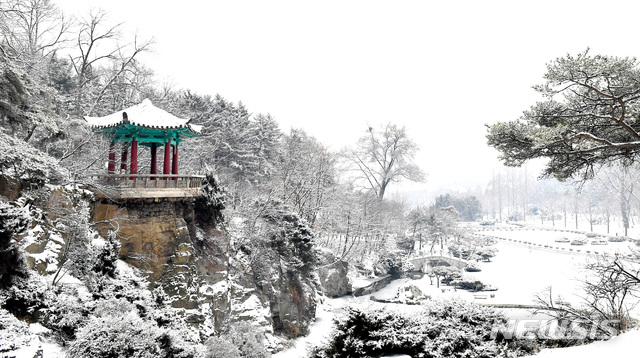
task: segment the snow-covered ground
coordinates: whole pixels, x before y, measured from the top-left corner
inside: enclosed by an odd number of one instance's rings
[[[631,357],[636,356],[638,348],[638,341],[640,341],[640,330],[635,329],[615,337],[607,341],[600,341],[586,345],[573,347],[549,349],[544,349],[533,357],[540,358],[552,357],[555,358],[592,358],[615,357]]]
[[[530,305],[535,303],[535,295],[551,287],[554,297],[559,295],[565,301],[575,304],[580,304],[581,282],[588,274],[583,268],[586,263],[597,259],[598,255],[585,253],[587,245],[581,246],[582,252],[568,251],[570,244],[557,244],[555,238],[568,234],[555,230],[536,228],[510,230],[508,226],[497,226],[478,233],[503,238],[497,240],[497,255],[489,262],[478,263],[482,271],[467,274],[498,288],[496,292],[487,292],[485,298],[477,299],[474,293],[445,286],[438,287],[430,282],[427,276],[417,280],[407,278],[396,280],[383,289],[373,294],[378,299],[389,299],[395,297],[399,287],[410,282],[421,289],[423,293],[434,298],[458,297],[480,303],[511,304],[519,304]],[[319,344],[328,339],[333,326],[332,321],[341,311],[345,305],[371,306],[395,310],[416,310],[420,306],[378,303],[370,300],[370,295],[359,297],[344,297],[336,299],[328,299],[318,306],[317,320],[311,327],[310,335],[297,339],[290,349],[275,354],[274,358],[297,357],[306,357],[308,348]],[[639,331],[633,331],[609,341],[590,344],[599,352],[614,350],[622,352],[636,339],[640,338]],[[588,351],[588,347],[573,347],[554,351],[549,349],[541,352],[540,356],[568,357],[583,356],[581,352]],[[605,246],[610,255],[616,252],[626,254],[635,243],[612,243],[598,247],[601,255]],[[527,310],[517,309],[509,309],[504,312],[511,319],[531,317],[532,313]],[[560,245],[565,245],[565,250],[554,248]],[[516,241],[530,242],[535,244],[520,243]],[[543,245],[554,246],[545,248]]]
[[[48,358],[55,358],[64,357],[64,353],[61,347],[47,337],[51,331],[38,323],[29,324],[17,319],[3,308],[0,312],[0,358],[10,357],[21,358],[31,358],[35,357]],[[9,350],[12,344],[20,348],[13,350]],[[1,353],[4,352],[9,351],[8,353]]]

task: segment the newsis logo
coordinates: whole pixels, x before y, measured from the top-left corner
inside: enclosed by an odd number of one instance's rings
[[[559,321],[555,319],[509,319],[506,324],[495,324],[491,333],[491,339],[496,339],[501,338],[505,340],[520,339],[538,339],[561,340],[580,340],[587,339],[591,340],[604,339],[617,335],[620,322],[619,320],[563,320]]]

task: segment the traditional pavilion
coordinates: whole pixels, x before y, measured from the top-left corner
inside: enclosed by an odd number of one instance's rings
[[[202,126],[190,124],[188,120],[179,118],[153,105],[150,100],[146,99],[139,104],[103,117],[84,117],[87,122],[92,129],[105,135],[110,141],[107,169],[107,174],[91,175],[101,180],[106,179],[105,184],[117,188],[104,195],[113,198],[125,199],[132,198],[179,198],[199,196],[203,176],[194,175],[179,175],[179,145],[184,139],[200,135]],[[149,174],[138,174],[138,164],[139,146],[149,147],[151,159]],[[158,173],[158,165],[157,150],[159,146],[164,146],[164,157],[162,174]],[[116,173],[116,146],[119,142],[122,146],[120,170]],[[127,164],[130,151],[129,169],[127,174]]]
[[[126,173],[128,152],[129,148],[131,153],[129,173],[134,175],[138,173],[138,145],[150,147],[151,159],[150,174],[157,174],[157,146],[164,146],[163,174],[178,175],[178,150],[180,142],[184,139],[200,135],[202,126],[190,124],[188,120],[179,118],[165,111],[154,106],[149,99],[145,99],[139,104],[103,117],[84,117],[87,122],[94,130],[102,133],[111,140],[108,161],[108,174],[116,174],[115,144],[122,142],[121,171]],[[169,177],[162,177],[166,180]]]

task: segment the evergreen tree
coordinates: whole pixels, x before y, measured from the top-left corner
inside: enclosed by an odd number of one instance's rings
[[[252,131],[255,133],[251,137],[255,139],[252,147],[257,166],[253,172],[263,180],[275,171],[275,167],[278,161],[281,157],[281,153],[280,149],[282,134],[276,121],[270,114],[258,114],[253,118],[252,125]]]
[[[636,160],[640,150],[640,65],[635,58],[622,58],[589,54],[588,50],[575,56],[569,55],[557,59],[548,64],[544,84],[533,87],[544,97],[544,101],[536,103],[517,120],[502,122],[489,126],[487,136],[489,144],[499,150],[506,165],[519,166],[528,160],[536,158],[549,158],[544,174],[562,180],[577,176],[584,180],[592,178],[597,167],[621,160],[624,165],[628,165]]]

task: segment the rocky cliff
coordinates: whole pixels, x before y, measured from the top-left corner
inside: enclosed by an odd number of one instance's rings
[[[193,203],[183,201],[128,201],[121,203],[99,200],[92,204],[92,221],[97,224],[98,231],[102,237],[107,237],[110,231],[116,233],[121,243],[120,258],[129,264],[146,272],[152,288],[160,285],[171,298],[173,307],[193,309],[198,307],[198,279],[200,274],[223,276],[226,268],[222,266],[208,266],[206,272],[198,272],[198,259],[194,245],[195,231]]]
[[[348,276],[349,266],[348,262],[337,259],[333,253],[329,251],[322,251],[320,257],[321,260],[318,269],[319,280],[323,291],[326,296],[333,298],[351,294],[353,290],[351,283]]]
[[[254,242],[244,246],[244,250],[235,250],[232,236],[217,227],[223,224],[213,225],[196,209],[197,205],[191,201],[129,201],[122,203],[95,201],[92,206],[92,221],[96,223],[101,236],[107,237],[110,231],[116,231],[121,243],[120,258],[147,273],[151,289],[160,286],[169,297],[173,307],[191,310],[190,322],[197,324],[211,324],[206,320],[211,319],[216,330],[230,322],[239,321],[250,321],[263,327],[265,331],[291,338],[306,333],[308,326],[315,316],[315,286],[313,277],[302,277],[299,273],[291,271],[285,263],[294,259],[295,253],[290,250],[279,250],[274,247],[260,249],[260,260],[253,260],[247,257],[246,250],[257,247]],[[261,242],[270,238],[256,238]]]

